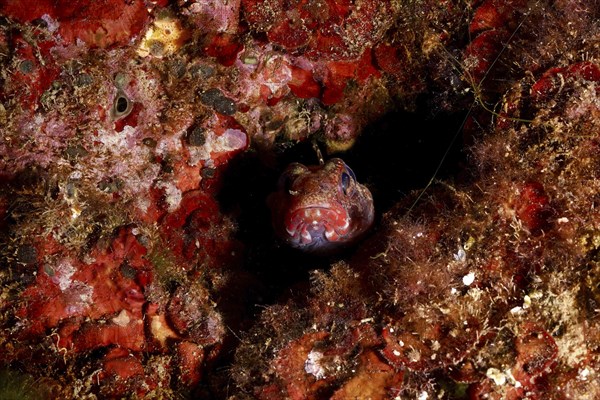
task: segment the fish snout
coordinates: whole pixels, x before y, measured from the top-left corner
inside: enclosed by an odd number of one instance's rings
[[[298,209],[289,213],[286,219],[286,231],[288,235],[288,242],[293,245],[300,247],[314,244],[339,241],[349,232],[350,224],[350,219],[346,212],[322,207],[308,207]]]

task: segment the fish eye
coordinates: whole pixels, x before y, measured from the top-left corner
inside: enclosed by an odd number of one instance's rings
[[[341,179],[341,183],[342,189],[345,195],[348,195],[349,190],[353,179],[348,173],[344,172],[342,172]]]
[[[348,165],[344,164],[345,166],[346,171],[354,181],[356,181],[356,177],[354,172],[353,171]]]

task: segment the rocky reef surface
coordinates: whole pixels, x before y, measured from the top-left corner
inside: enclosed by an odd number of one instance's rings
[[[584,0],[358,1],[308,0],[162,0],[38,1],[0,0],[0,394],[1,398],[64,399],[126,398],[281,399],[600,399],[600,211],[596,204],[600,191],[600,5]],[[288,161],[317,161],[316,147],[347,161],[373,193],[378,215],[371,235],[346,253],[329,257],[299,254],[278,242],[271,229],[265,200]]]

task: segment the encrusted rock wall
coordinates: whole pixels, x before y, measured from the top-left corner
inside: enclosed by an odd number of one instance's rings
[[[0,0],[0,240],[0,393],[21,398],[83,398],[436,399],[594,399],[600,397],[598,230],[600,77],[599,28],[600,6],[587,1],[390,1],[166,0],[36,1]],[[393,206],[380,208],[373,234],[351,251],[329,260],[281,253],[270,231],[243,232],[248,222],[268,215],[238,203],[263,204],[253,184],[268,186],[293,149],[314,141],[329,153],[358,150],[377,122],[403,110],[429,120],[448,114],[465,116],[464,123],[435,137],[462,143],[464,155],[453,176],[416,187]],[[408,153],[422,133],[399,126],[376,139]],[[276,295],[268,296],[277,278],[264,279],[269,272],[287,269],[301,272],[289,281],[281,277]],[[248,157],[259,161],[259,170],[233,167]],[[377,175],[402,177],[404,171],[363,169]],[[376,154],[361,160],[366,165],[379,165]],[[257,237],[274,245],[257,246]],[[265,220],[248,226],[269,226]]]

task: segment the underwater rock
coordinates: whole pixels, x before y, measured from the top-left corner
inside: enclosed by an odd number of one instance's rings
[[[590,284],[597,286],[598,278],[589,279],[588,271],[596,269],[598,217],[594,203],[600,189],[597,170],[600,160],[597,150],[598,115],[597,64],[585,62],[539,72],[537,81],[526,77],[515,83],[508,93],[520,92],[520,97],[505,96],[509,110],[471,150],[471,177],[463,184],[442,183],[431,187],[426,200],[418,192],[385,214],[379,229],[345,265],[334,265],[330,272],[313,272],[310,291],[295,296],[286,305],[267,308],[236,354],[235,376],[241,391],[263,399],[276,397],[315,398],[335,396],[361,379],[356,360],[373,354],[398,377],[365,382],[360,393],[387,393],[375,398],[563,398],[566,387],[570,396],[593,399],[600,391],[598,376],[598,307],[592,309],[582,305],[591,298]],[[371,343],[362,345],[335,335],[353,330],[357,326],[368,326],[374,335]],[[334,357],[325,356],[330,342],[342,346]],[[560,74],[560,88],[551,82]],[[591,34],[597,37],[600,28],[596,25]],[[284,326],[279,320],[296,321]]]
[[[406,2],[303,0],[167,1],[125,0],[6,2],[0,4],[0,364],[25,390],[34,379],[46,398],[298,398],[499,398],[546,397],[599,398],[598,233],[599,126],[598,5],[582,1],[414,1]],[[470,157],[453,180],[436,182],[376,216],[374,235],[326,267],[328,260],[298,257],[290,260],[278,245],[259,247],[252,240],[272,241],[272,231],[245,231],[250,226],[269,226],[265,212],[257,206],[246,216],[240,202],[264,205],[263,190],[280,167],[311,141],[326,148],[327,156],[355,147],[350,154],[358,164],[371,162],[358,156],[365,128],[392,111],[418,111],[427,119],[448,112],[469,112],[462,132],[447,132],[448,140],[463,133]],[[397,138],[420,140],[420,132],[394,125],[394,141],[385,135],[383,147],[399,146]],[[292,276],[300,263],[303,275],[285,288],[273,288],[279,275]],[[239,190],[253,189],[232,201],[224,189],[243,182]],[[263,257],[273,257],[274,269],[253,270]],[[265,163],[261,168],[243,168],[252,157]],[[380,174],[411,174],[390,168]]]
[[[0,12],[23,23],[42,20],[45,25],[49,25],[50,30],[60,36],[65,44],[77,44],[78,39],[91,47],[99,47],[103,48],[126,45],[140,32],[148,20],[150,15],[143,0],[126,1],[122,0],[105,0],[92,3],[85,1],[59,1],[43,0],[35,3],[33,7],[29,4],[25,4],[17,0],[8,0],[1,6]]]

